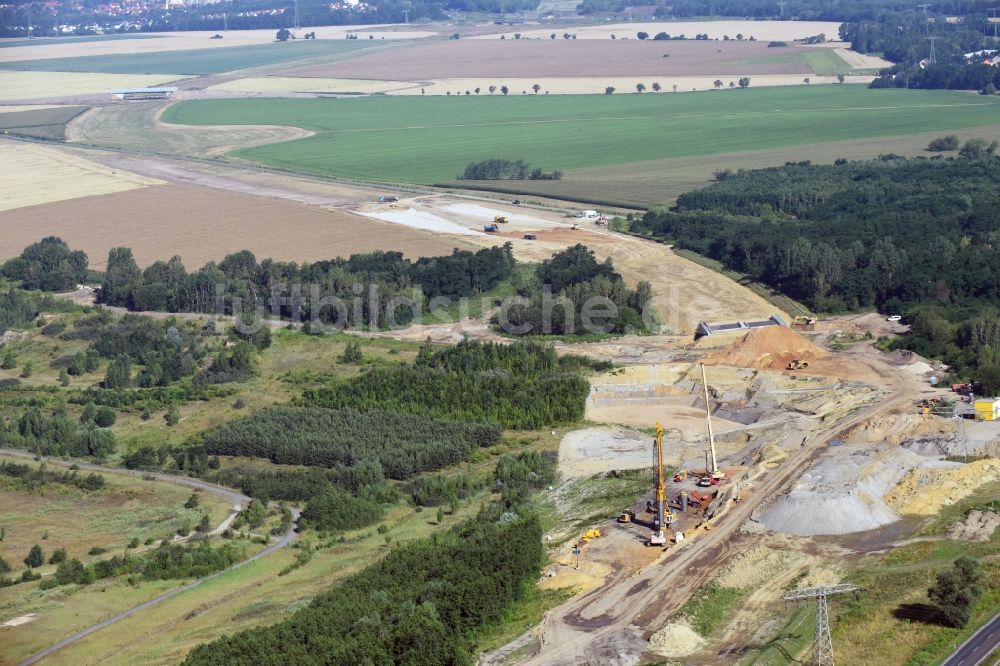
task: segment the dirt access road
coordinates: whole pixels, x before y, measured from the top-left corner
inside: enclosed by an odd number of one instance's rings
[[[648,636],[666,622],[726,560],[742,551],[747,538],[739,535],[738,530],[760,504],[783,491],[813,464],[831,439],[873,417],[909,403],[921,392],[911,378],[896,372],[879,358],[879,352],[867,346],[847,355],[886,379],[887,398],[846,418],[828,424],[809,435],[801,450],[786,460],[782,466],[756,482],[752,493],[741,503],[731,507],[714,522],[712,531],[700,534],[686,544],[669,551],[655,563],[630,576],[622,568],[615,571],[603,585],[549,612],[537,630],[540,644],[537,651],[520,662],[527,664],[634,664],[644,653]],[[497,657],[510,654],[508,647],[484,658],[484,663],[498,663]],[[510,646],[524,647],[529,642],[523,637]]]
[[[270,555],[292,544],[298,537],[297,529],[300,513],[298,509],[293,509],[293,528],[280,539],[258,553],[228,568],[166,592],[139,605],[121,612],[99,623],[83,629],[59,641],[21,662],[18,666],[28,666],[48,657],[71,644],[91,634],[121,621],[237,568]],[[233,509],[230,514],[211,534],[216,534],[227,528],[243,505],[251,500],[249,496],[225,487],[195,479],[159,473],[105,467],[88,463],[46,458],[46,463],[64,466],[75,465],[83,470],[119,474],[128,474],[138,477],[151,476],[160,481],[204,491],[233,501]],[[34,459],[34,455],[23,451],[0,448],[0,454],[21,458]]]

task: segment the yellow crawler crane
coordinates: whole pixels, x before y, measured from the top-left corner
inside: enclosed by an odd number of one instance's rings
[[[664,532],[665,510],[666,500],[662,445],[664,432],[661,423],[656,423],[656,445],[657,464],[656,487],[656,514],[654,526],[654,531],[651,535],[648,542],[649,546],[662,546],[666,544],[666,537]]]

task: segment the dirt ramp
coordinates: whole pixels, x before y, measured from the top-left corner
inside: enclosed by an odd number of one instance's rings
[[[827,352],[787,327],[781,326],[770,326],[764,328],[754,329],[719,352],[708,357],[706,363],[778,370],[784,369],[791,360],[813,361],[827,357]]]

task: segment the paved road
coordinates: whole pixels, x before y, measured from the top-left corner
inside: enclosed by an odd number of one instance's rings
[[[112,625],[215,578],[247,564],[270,555],[294,542],[298,536],[297,529],[300,513],[297,509],[292,509],[293,517],[293,529],[277,541],[255,555],[224,570],[175,588],[139,605],[121,612],[99,623],[81,630],[22,661],[19,666],[34,664],[75,642],[95,632]],[[213,533],[220,532],[231,523],[243,502],[247,502],[251,499],[240,492],[217,485],[186,477],[105,467],[88,463],[46,458],[45,463],[68,466],[75,464],[82,470],[133,475],[138,477],[149,475],[160,481],[202,490],[234,501],[234,510]],[[21,458],[34,459],[34,455],[23,451],[4,449],[0,449],[0,454]]]
[[[974,634],[943,662],[941,666],[979,666],[1000,644],[1000,612]]]

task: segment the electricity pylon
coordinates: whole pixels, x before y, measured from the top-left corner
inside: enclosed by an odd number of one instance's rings
[[[929,63],[933,64],[937,62],[936,58],[935,41],[940,37],[933,36],[924,38],[930,41],[929,59]]]
[[[840,585],[812,587],[795,590],[784,596],[785,601],[798,601],[815,598],[817,602],[816,623],[813,646],[814,666],[834,666],[833,648],[828,615],[827,597],[844,593],[857,591],[861,589],[851,584],[840,584]]]

